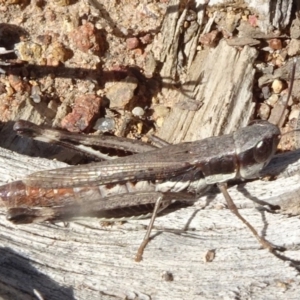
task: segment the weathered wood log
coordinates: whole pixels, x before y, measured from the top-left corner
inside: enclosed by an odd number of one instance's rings
[[[286,297],[296,298],[298,282],[297,275],[297,263],[300,223],[298,218],[289,218],[285,215],[269,213],[255,208],[257,200],[268,202],[268,199],[279,199],[289,193],[299,189],[299,174],[269,182],[260,180],[232,187],[229,191],[244,217],[263,235],[274,244],[284,246],[288,249],[282,256],[270,254],[267,250],[262,250],[255,239],[239,220],[226,209],[222,195],[211,194],[202,198],[194,205],[156,219],[152,242],[147,246],[142,263],[134,263],[134,255],[143,237],[148,220],[132,221],[126,224],[103,227],[94,219],[71,222],[67,228],[62,224],[14,225],[5,220],[5,208],[1,210],[0,222],[1,226],[1,297],[32,299],[34,288],[46,299],[83,299],[88,297],[106,299],[113,297],[151,299],[149,298],[165,299],[171,297],[178,299],[194,297],[198,298],[239,296],[244,299],[254,294],[256,298],[274,297],[282,293]],[[0,167],[1,177],[16,179],[36,170],[58,167],[58,163],[51,160],[22,157],[13,152],[1,151]],[[285,168],[287,173],[299,166],[299,152],[275,159],[269,169],[274,173],[281,168]],[[205,262],[205,256],[213,251],[215,258],[210,262]],[[285,161],[289,162],[287,166],[283,165]],[[168,282],[169,277],[174,279]]]

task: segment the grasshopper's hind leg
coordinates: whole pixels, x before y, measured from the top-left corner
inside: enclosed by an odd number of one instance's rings
[[[224,196],[226,200],[228,207],[231,211],[234,214],[247,226],[262,246],[263,248],[267,249],[271,252],[275,252],[273,250],[282,251],[286,250],[282,247],[275,246],[259,235],[255,228],[240,214],[237,208],[227,190],[227,184],[225,183],[220,183],[219,182],[218,187]]]
[[[136,262],[140,262],[142,260],[142,256],[145,248],[149,242],[150,241],[150,237],[151,231],[152,230],[155,219],[159,211],[161,211],[160,206],[162,205],[162,201],[163,197],[161,194],[156,201],[153,211],[146,233],[142,242],[137,252],[135,259]]]
[[[149,242],[150,241],[150,237],[151,231],[153,227],[155,219],[159,213],[169,206],[172,202],[173,201],[187,202],[194,201],[196,200],[194,196],[189,194],[180,192],[178,193],[170,192],[164,193],[156,192],[156,200],[155,204],[147,230],[143,240],[137,252],[135,259],[135,261],[139,262],[142,260],[142,256],[145,248]]]

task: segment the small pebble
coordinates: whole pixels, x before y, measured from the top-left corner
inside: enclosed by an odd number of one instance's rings
[[[102,98],[97,96],[93,94],[87,94],[83,95],[79,95],[75,100],[72,108],[72,112],[66,115],[61,121],[61,127],[66,129],[72,132],[81,132],[85,130],[90,124],[90,123],[99,112],[100,106],[101,106]]]
[[[96,122],[93,128],[93,129],[98,130],[102,132],[110,132],[114,130],[115,128],[115,123],[114,119],[110,118],[99,118]]]
[[[280,39],[274,39],[276,38],[269,40],[269,44],[270,48],[274,50],[278,50],[282,49],[282,43]]]
[[[272,107],[274,107],[274,106],[278,101],[279,97],[278,94],[272,94],[266,101],[266,103]]]
[[[9,83],[12,88],[17,92],[29,92],[30,90],[30,85],[24,80],[19,76],[15,75],[9,75],[8,78]]]
[[[90,51],[93,53],[98,53],[98,54],[102,53],[104,49],[104,45],[106,42],[105,37],[100,35],[93,24],[89,22],[87,22],[77,28],[75,28],[71,33],[70,31],[69,37],[73,44],[76,48],[85,53],[87,53]]]
[[[263,69],[263,73],[266,74],[273,74],[274,70],[274,66],[273,65],[269,65],[267,66]]]
[[[9,75],[8,79],[11,86],[15,91],[22,91],[23,89],[23,82],[21,78],[19,76],[15,75]]]
[[[283,82],[281,80],[277,79],[275,79],[272,84],[272,88],[274,92],[274,93],[278,94],[282,91],[283,87]]]
[[[31,94],[30,98],[32,98],[33,102],[38,103],[42,102],[41,101],[41,97],[40,96],[41,92],[39,86],[37,85],[33,85],[31,89]]]
[[[294,104],[294,100],[292,96],[289,99],[289,101],[288,98],[288,91],[287,89],[283,91],[280,95],[281,95],[280,99],[280,103],[285,106],[287,101],[288,100],[288,104],[286,105],[289,106],[289,107],[293,105]]]
[[[296,119],[298,120],[300,114],[300,110],[298,109],[292,109],[292,110],[289,115],[289,120]]]
[[[22,60],[30,62],[39,62],[41,59],[43,55],[43,48],[39,44],[28,41],[23,41],[25,42],[22,42],[15,44],[15,52],[17,56],[20,60]]]
[[[204,254],[203,259],[205,263],[208,262],[212,262],[214,260],[215,256],[215,250],[213,249],[211,250],[209,250]]]
[[[262,103],[259,108],[258,113],[259,115],[262,120],[267,120],[270,114],[270,106],[265,103]]]
[[[263,97],[264,99],[268,99],[271,95],[271,94],[269,86],[264,86],[262,89]]]
[[[173,275],[171,272],[165,271],[164,271],[161,276],[163,280],[169,282],[169,281],[173,281],[174,280]]]
[[[139,117],[143,116],[145,112],[144,112],[143,108],[136,106],[138,107],[136,107],[132,110],[132,114],[135,116]]]
[[[110,107],[117,108],[124,108],[125,104],[126,106],[134,96],[135,89],[136,89],[138,85],[138,81],[135,77],[129,76],[123,80],[119,82],[117,82],[107,89],[106,96],[110,101]]]
[[[296,39],[292,39],[289,44],[287,48],[287,53],[289,56],[293,56],[299,54],[300,52],[300,41]]]
[[[128,50],[132,50],[138,48],[139,44],[139,42],[138,38],[134,37],[130,38],[127,38],[126,43],[127,48]]]
[[[290,35],[292,39],[299,39],[300,37],[300,20],[299,18],[295,18],[292,22],[290,29]]]

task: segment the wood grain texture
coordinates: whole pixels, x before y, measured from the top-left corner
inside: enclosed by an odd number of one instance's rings
[[[284,198],[285,194],[299,189],[299,175],[294,175],[268,182],[260,180],[230,188],[230,193],[242,213],[268,240],[277,245],[285,246],[288,250],[276,256],[261,248],[255,239],[239,220],[227,210],[222,195],[212,193],[202,198],[191,207],[184,208],[157,219],[153,233],[153,239],[146,248],[143,261],[139,263],[134,262],[133,258],[145,232],[144,227],[148,224],[148,220],[134,221],[121,225],[116,224],[110,227],[103,227],[94,219],[71,222],[67,228],[60,224],[45,224],[16,226],[5,220],[5,209],[1,209],[0,221],[1,259],[1,293],[3,299],[23,298],[33,299],[33,289],[38,290],[45,299],[85,299],[89,298],[110,299],[114,297],[133,299],[176,299],[233,298],[238,297],[244,299],[253,297],[257,299],[296,298],[299,283],[297,267],[300,261],[299,236],[300,222],[298,218],[290,218],[281,214],[273,214],[256,208],[255,200],[265,201]],[[56,167],[53,161],[25,157],[31,171]],[[300,163],[298,152],[280,157],[281,165],[288,172]],[[6,167],[12,173],[20,168],[21,156],[15,162]],[[204,257],[209,250],[216,252],[213,262],[205,262]],[[173,275],[173,281],[165,281],[163,276],[167,271]],[[274,169],[270,165],[270,170],[278,169],[278,162],[274,160]],[[293,167],[283,161],[294,161]],[[0,160],[2,170],[4,161]]]
[[[126,224],[103,227],[94,219],[71,222],[67,228],[62,224],[13,225],[5,219],[6,208],[0,208],[0,299],[35,299],[34,290],[46,299],[244,299],[295,299],[299,298],[300,222],[297,217],[289,217],[283,214],[274,214],[257,208],[259,200],[278,205],[285,203],[286,195],[292,192],[297,200],[299,185],[299,152],[275,159],[265,174],[284,174],[274,181],[257,181],[232,187],[229,191],[244,217],[270,242],[287,248],[286,252],[275,255],[263,250],[247,228],[226,208],[222,195],[212,193],[201,198],[193,205],[158,218],[155,223],[155,229],[152,233],[153,238],[145,250],[143,262],[134,263],[134,257],[144,235],[148,220],[132,221]],[[187,73],[185,92],[165,89],[163,94],[176,103],[190,97],[203,102],[200,111],[185,111],[175,106],[160,131],[160,136],[174,143],[184,140],[192,140],[231,131],[247,123],[251,112],[253,69],[251,65],[256,55],[256,50],[246,47],[240,50],[228,47],[226,43],[221,42],[217,48],[201,54],[197,54]],[[65,164],[51,160],[31,158],[0,149],[0,179],[4,182],[17,179],[37,170],[56,168]],[[16,145],[15,137],[6,135],[1,144],[7,147],[15,145],[15,151],[24,152],[26,145],[24,140]],[[34,121],[43,120],[40,111],[25,109],[17,116]],[[176,19],[166,21],[169,27],[176,26],[178,1],[172,0],[174,14],[166,15]],[[210,249],[215,252],[215,258],[210,262],[205,262],[204,257]],[[174,281],[165,281],[165,275],[169,271]],[[173,72],[169,65],[165,69],[164,77]],[[171,55],[177,52],[173,49]],[[297,201],[293,205],[297,207]]]
[[[205,58],[202,52],[197,55],[189,70],[189,74],[183,87],[184,91],[178,91],[176,96],[172,90],[170,95],[165,98],[175,98],[180,103],[192,99],[199,103],[200,109],[194,111],[173,107],[170,113],[159,132],[160,137],[172,143],[177,143],[180,141],[191,141],[231,132],[247,124],[252,114],[252,110],[254,106],[252,100],[252,90],[254,71],[252,65],[257,55],[255,48],[245,47],[240,51],[227,45],[225,41],[221,41],[217,48],[210,50]]]

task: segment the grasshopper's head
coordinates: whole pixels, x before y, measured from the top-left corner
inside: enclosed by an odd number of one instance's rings
[[[280,131],[277,125],[273,125],[267,121],[259,120],[255,120],[248,126],[237,131],[234,135],[237,157],[239,168],[239,178],[246,179],[250,179],[259,177],[259,174],[263,167],[267,165],[273,156],[280,140]],[[278,122],[279,125],[284,117],[284,113],[289,101],[293,87],[294,78],[295,78],[296,64],[297,60],[294,58],[292,66],[292,74],[289,86],[289,90],[286,102],[283,109],[282,114]]]
[[[251,123],[250,125],[235,132],[234,136],[237,153],[237,157],[239,165],[239,177],[243,179],[250,179],[259,177],[259,173],[263,167],[267,165],[273,156],[277,148],[278,144],[280,140],[280,132],[278,127],[266,121],[256,120]]]

